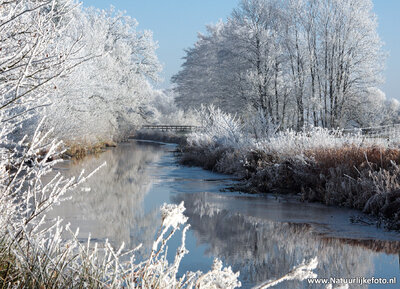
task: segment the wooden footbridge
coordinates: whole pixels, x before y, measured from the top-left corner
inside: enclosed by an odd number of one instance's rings
[[[140,126],[139,129],[152,130],[160,131],[165,132],[171,131],[180,132],[191,132],[200,130],[201,128],[200,126],[182,125],[142,125],[144,126]]]
[[[367,127],[363,128],[347,129],[343,130],[344,133],[355,134],[360,134],[366,137],[373,138],[381,138],[390,139],[399,138],[400,136],[400,124],[392,124],[390,125],[381,126],[373,127]]]
[[[349,134],[360,134],[366,137],[371,138],[382,138],[389,139],[400,138],[400,124],[392,124],[390,125],[381,126],[373,127],[369,127],[349,129],[344,129],[342,133]],[[198,131],[204,128],[200,126],[184,125],[143,125],[137,127],[136,130],[151,130],[165,132],[171,131],[176,132],[186,133]]]

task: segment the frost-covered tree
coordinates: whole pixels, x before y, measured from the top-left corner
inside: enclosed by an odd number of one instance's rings
[[[385,93],[379,89],[375,88],[370,88],[358,98],[356,99],[354,104],[349,106],[349,111],[346,111],[347,117],[350,121],[350,125],[358,127],[368,127],[393,124],[399,122],[399,112],[400,104],[398,100],[394,99],[387,99]],[[358,109],[354,109],[355,106]]]
[[[238,97],[236,93],[240,88],[240,81],[242,66],[237,63],[238,59],[233,56],[231,50],[225,49],[229,45],[223,42],[227,39],[222,35],[225,24],[221,22],[216,25],[207,27],[208,35],[198,34],[199,39],[193,48],[187,50],[186,60],[183,66],[183,70],[177,75],[173,77],[173,81],[177,84],[176,90],[179,94],[176,96],[177,101],[184,106],[198,107],[199,103],[210,103],[230,109],[229,104],[229,96]],[[232,73],[226,74],[229,69]]]
[[[138,31],[136,20],[119,12],[91,9],[85,9],[74,0],[48,0],[26,1],[1,1],[0,21],[0,106],[5,120],[11,120],[16,123],[22,121],[23,127],[14,127],[13,135],[15,139],[33,131],[43,115],[48,115],[45,128],[49,129],[54,128],[53,136],[72,141],[85,140],[91,142],[107,139],[119,139],[127,134],[134,125],[143,121],[143,114],[150,102],[153,91],[151,81],[157,81],[161,67],[156,56],[157,43],[153,40],[151,31]],[[28,121],[27,112],[31,117]]]
[[[377,24],[376,17],[372,10],[373,6],[370,0],[344,1],[310,1],[309,5],[314,5],[315,15],[308,15],[308,24],[314,21],[317,28],[316,33],[307,33],[316,39],[308,42],[310,47],[315,47],[315,53],[309,53],[315,65],[314,73],[317,84],[314,88],[318,93],[323,104],[320,112],[315,112],[319,117],[314,122],[327,127],[343,126],[347,120],[344,113],[353,99],[358,98],[368,89],[379,84],[384,56],[381,50],[382,43],[377,33]]]
[[[155,52],[157,45],[153,40],[151,31],[140,32],[136,29],[138,24],[136,20],[119,12],[90,9],[78,10],[72,24],[74,28],[73,33],[81,36],[81,44],[80,57],[91,57],[85,64],[65,77],[61,78],[57,81],[57,88],[52,97],[53,105],[47,112],[50,116],[49,126],[56,128],[56,135],[64,135],[64,139],[72,139],[91,142],[102,139],[119,139],[125,136],[134,125],[141,122],[144,108],[148,104],[150,97],[153,92],[150,81],[157,81],[160,68]]]
[[[176,84],[177,102],[184,107],[197,106],[201,103],[212,103],[229,112],[248,113],[243,110],[249,106],[254,111],[262,110],[266,118],[282,128],[289,127],[300,129],[305,125],[329,127],[345,126],[354,119],[348,112],[357,108],[356,104],[362,100],[371,88],[376,88],[382,79],[381,74],[384,57],[381,41],[377,33],[377,23],[371,0],[342,1],[330,0],[242,0],[227,21],[208,27],[207,35],[201,35],[194,46],[186,51],[185,61],[180,72],[171,79]]]
[[[38,108],[50,105],[49,96],[55,88],[54,81],[58,78],[66,74],[86,59],[82,57],[77,57],[77,47],[80,41],[80,37],[71,37],[67,43],[59,41],[69,31],[69,22],[76,7],[75,0],[46,0],[32,1],[27,0],[23,1],[0,1],[0,108],[3,123],[8,122],[29,124],[27,115],[35,115]],[[15,135],[17,127],[12,127]]]

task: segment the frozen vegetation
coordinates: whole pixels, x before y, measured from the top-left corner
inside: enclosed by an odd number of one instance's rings
[[[330,130],[316,127],[297,132],[292,130],[276,131],[272,124],[268,124],[263,114],[259,114],[259,118],[252,118],[250,125],[240,118],[212,107],[202,107],[204,130],[189,134],[186,145],[182,146],[182,163],[199,165],[215,171],[232,174],[244,180],[243,190],[257,193],[272,192],[300,194],[302,200],[316,201],[331,205],[337,205],[355,208],[382,218],[390,229],[400,229],[400,191],[399,166],[400,158],[399,139],[368,138],[358,133],[346,134],[341,130]]]

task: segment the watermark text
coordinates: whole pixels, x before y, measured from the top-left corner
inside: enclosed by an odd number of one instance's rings
[[[346,284],[351,285],[358,284],[356,285],[373,284],[397,284],[397,279],[396,277],[390,278],[377,278],[373,277],[369,278],[364,277],[348,278],[337,278],[331,277],[333,278],[313,278],[307,279],[308,283],[311,284],[330,284],[344,285]]]

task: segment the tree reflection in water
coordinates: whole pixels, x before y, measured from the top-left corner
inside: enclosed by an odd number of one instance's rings
[[[328,238],[314,232],[312,225],[279,222],[247,216],[224,209],[220,201],[216,204],[212,199],[225,197],[209,193],[197,193],[193,194],[180,194],[172,198],[177,203],[184,201],[189,222],[198,242],[207,246],[207,254],[220,258],[237,270],[241,270],[241,279],[250,283],[259,283],[271,279],[276,279],[303,260],[318,256],[319,265],[316,271],[319,277],[344,277],[372,277],[374,270],[373,258],[379,252],[390,254],[397,254],[400,250],[400,242],[392,241],[360,240]],[[305,283],[292,282],[283,284],[281,288],[322,288],[311,286]],[[365,285],[356,288],[369,288]]]
[[[108,238],[113,245],[119,246],[124,242],[127,248],[132,248],[141,243],[150,244],[154,241],[155,229],[159,226],[160,221],[155,210],[149,212],[145,212],[143,201],[152,184],[152,180],[148,172],[148,164],[157,162],[163,153],[155,144],[137,145],[132,143],[120,144],[117,148],[105,152],[97,156],[88,156],[83,162],[73,163],[66,163],[57,169],[64,174],[73,176],[78,174],[83,170],[90,172],[105,162],[108,164],[84,185],[92,189],[88,192],[81,189],[74,192],[72,199],[64,202],[53,210],[49,217],[59,216],[71,224],[72,229],[80,228],[80,233],[78,237],[84,240],[91,234],[92,239],[100,243]],[[141,253],[148,253],[148,246],[144,246]]]

